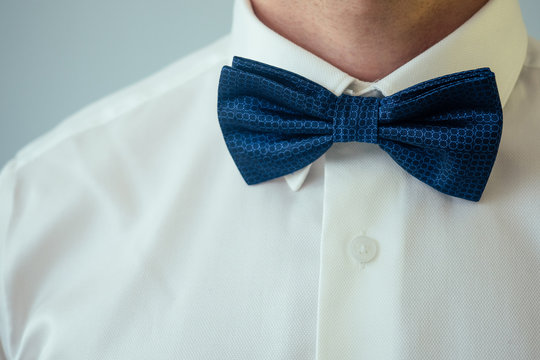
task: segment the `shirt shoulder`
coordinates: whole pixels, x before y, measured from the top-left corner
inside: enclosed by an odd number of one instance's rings
[[[182,136],[186,126],[192,123],[193,105],[199,103],[194,99],[215,85],[216,78],[222,65],[226,62],[231,37],[227,35],[211,44],[180,59],[136,82],[87,105],[23,147],[0,170],[0,265],[7,251],[7,240],[16,227],[25,228],[27,222],[37,214],[46,212],[48,217],[53,217],[51,209],[66,209],[78,202],[82,204],[80,197],[96,188],[101,194],[112,181],[125,182],[138,177],[126,170],[131,162],[146,161],[140,172],[153,174],[147,167],[161,159],[160,167],[168,168],[164,161],[169,159],[163,153],[171,150],[174,144],[187,142]],[[118,185],[106,195],[117,193],[122,186]],[[197,87],[203,91],[192,91]],[[170,139],[165,139],[170,132]]]
[[[18,169],[37,159],[66,140],[92,129],[102,127],[147,104],[180,89],[213,69],[218,65],[222,65],[227,57],[230,36],[228,35],[176,61],[140,80],[103,97],[96,101],[89,104],[70,116],[60,121],[56,126],[35,139],[20,149],[17,153],[8,163],[15,163],[8,167]]]
[[[0,170],[0,244],[7,235],[16,215],[14,212],[20,202],[25,202],[26,197],[42,199],[48,193],[56,206],[61,194],[59,189],[72,181],[66,174],[74,172],[77,166],[94,166],[95,172],[106,173],[108,164],[118,164],[113,155],[118,152],[118,143],[136,143],[127,146],[139,146],[144,140],[151,149],[158,149],[160,140],[157,135],[152,137],[147,131],[160,122],[173,122],[177,128],[181,128],[188,119],[182,120],[181,110],[189,114],[187,106],[171,115],[170,103],[179,103],[176,99],[179,95],[185,98],[184,103],[195,103],[185,94],[195,94],[192,87],[205,83],[210,87],[220,68],[226,61],[229,47],[230,35],[228,35],[176,61],[136,82],[87,105],[23,147]],[[56,184],[56,192],[52,192],[48,180]],[[154,138],[151,144],[144,136]],[[45,201],[36,201],[41,208]],[[4,252],[0,245],[0,260]],[[204,81],[204,77],[211,77],[210,81]]]
[[[169,196],[170,188],[169,179],[177,179],[190,171],[190,156],[179,157],[190,147],[199,145],[193,134],[201,133],[200,128],[213,121],[214,108],[206,104],[215,101],[220,68],[227,62],[229,50],[229,35],[173,63],[137,82],[86,106],[22,148],[0,171],[0,358],[3,344],[7,355],[11,353],[9,345],[17,335],[10,331],[13,313],[7,300],[14,293],[5,290],[17,273],[29,270],[24,256],[18,256],[26,251],[47,248],[60,239],[69,239],[50,258],[50,267],[69,261],[67,248],[99,243],[99,239],[125,238],[134,224],[149,217],[145,211],[159,198]],[[72,224],[75,233],[70,231]]]
[[[211,89],[216,87],[220,69],[227,59],[230,39],[229,34],[207,46],[186,56],[142,79],[94,102],[61,121],[54,127],[29,143],[17,152],[0,171],[0,242],[7,233],[14,216],[13,209],[27,198],[43,198],[48,193],[55,206],[63,197],[61,188],[73,183],[73,174],[86,166],[84,178],[98,174],[103,177],[113,176],[111,170],[135,158],[142,158],[141,154],[130,149],[147,147],[145,151],[155,157],[167,158],[159,151],[169,145],[168,151],[175,143],[187,143],[182,137],[186,126],[195,123],[199,126],[205,126],[190,120],[198,112],[193,110],[197,104],[208,102],[213,95]],[[164,145],[166,133],[174,134],[174,138]],[[46,201],[36,201],[41,208]],[[155,163],[154,159],[148,159],[148,163]],[[208,98],[196,100],[202,96]]]

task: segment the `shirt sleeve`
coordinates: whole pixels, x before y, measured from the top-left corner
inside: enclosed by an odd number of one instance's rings
[[[11,221],[15,186],[14,161],[10,161],[0,172],[0,360],[8,360],[8,351],[9,315],[7,305],[5,287],[6,275],[5,270],[6,258],[6,254],[5,250],[9,227]]]

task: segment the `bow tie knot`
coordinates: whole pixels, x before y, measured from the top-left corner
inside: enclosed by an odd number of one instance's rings
[[[354,142],[377,143],[378,139],[378,132],[379,110],[380,99],[371,97],[362,97],[356,96],[342,95],[337,97],[336,108],[333,112],[333,142]]]

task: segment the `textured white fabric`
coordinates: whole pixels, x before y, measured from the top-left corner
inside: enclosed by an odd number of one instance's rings
[[[229,36],[137,83],[88,106],[21,150],[0,172],[0,359],[317,359],[321,360],[380,359],[540,359],[540,43],[527,37],[516,0],[493,0],[451,35],[388,76],[370,85],[360,82],[266,28],[254,16],[247,0],[236,2],[233,30]],[[444,195],[410,176],[375,144],[337,144],[309,168],[283,178],[247,187],[230,158],[220,132],[216,114],[217,86],[221,67],[234,55],[241,55],[299,72],[337,94],[390,94],[428,78],[486,65],[495,71],[504,107],[504,127],[499,153],[482,199],[477,203]],[[375,256],[362,264],[358,258]]]

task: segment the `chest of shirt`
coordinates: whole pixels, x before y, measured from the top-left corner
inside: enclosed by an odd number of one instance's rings
[[[42,163],[54,176],[20,185],[23,192],[12,228],[12,241],[7,243],[7,290],[13,327],[12,346],[22,358],[101,358],[235,358],[248,354],[252,358],[353,358],[360,354],[373,358],[413,358],[415,354],[449,353],[468,345],[467,354],[495,354],[501,358],[532,351],[539,304],[531,294],[539,293],[538,226],[536,219],[540,194],[536,181],[540,170],[533,150],[535,138],[522,128],[532,129],[531,111],[511,103],[505,110],[506,123],[497,161],[481,203],[475,203],[442,195],[408,175],[374,144],[337,144],[314,164],[303,187],[294,193],[282,178],[249,187],[243,182],[224,148],[211,106],[186,117],[181,125],[170,124],[170,117],[163,116],[149,124],[144,111],[129,117],[129,127],[120,121],[103,132],[90,133],[56,150],[66,156],[81,156],[80,166],[63,173],[62,157],[53,155]],[[104,134],[115,140],[97,151],[87,152],[83,147]],[[435,334],[440,343],[426,343],[419,334]],[[144,140],[160,138],[160,145],[144,148]],[[129,128],[120,142],[115,132]],[[498,338],[505,338],[512,346],[498,345]],[[32,171],[43,174],[43,170],[33,166]]]

